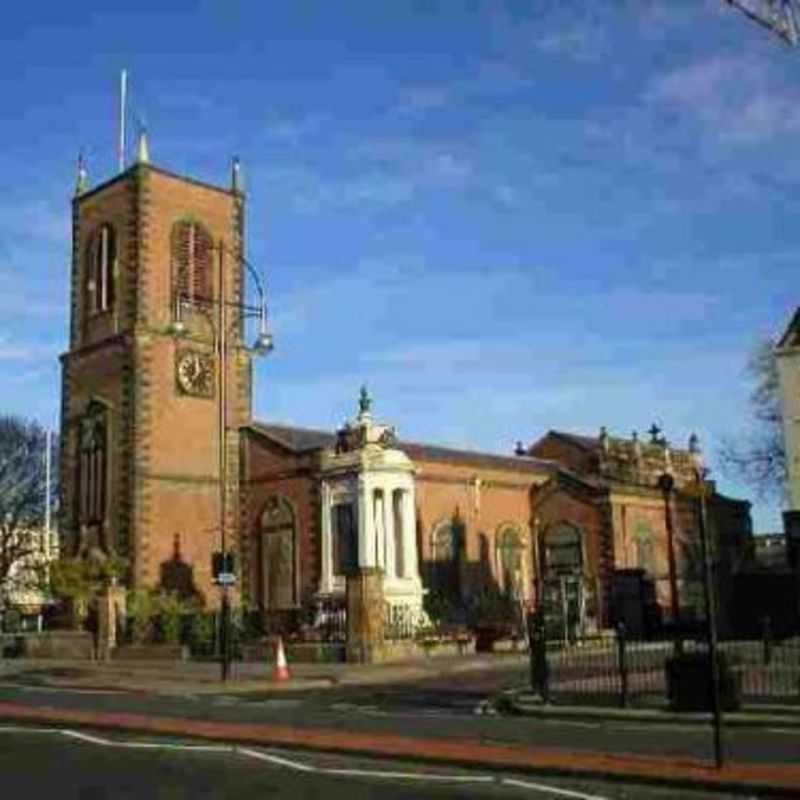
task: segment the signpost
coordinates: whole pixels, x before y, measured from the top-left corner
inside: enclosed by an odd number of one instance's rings
[[[220,636],[220,652],[222,680],[226,681],[229,675],[230,655],[230,606],[228,592],[228,588],[236,583],[234,556],[229,552],[217,551],[212,554],[212,574],[214,578],[214,582],[222,588]]]

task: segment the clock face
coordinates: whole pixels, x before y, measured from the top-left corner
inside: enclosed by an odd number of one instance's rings
[[[212,397],[214,388],[214,371],[212,358],[205,354],[192,351],[183,351],[176,356],[176,376],[178,386],[182,393],[205,397]]]

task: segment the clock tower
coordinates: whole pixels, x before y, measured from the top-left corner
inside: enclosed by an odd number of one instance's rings
[[[217,314],[221,299],[232,309],[241,308],[243,297],[243,250],[244,196],[240,190],[236,162],[230,189],[174,174],[150,163],[144,137],[135,164],[101,185],[90,188],[81,164],[73,204],[69,347],[62,357],[61,453],[61,527],[69,554],[114,553],[128,559],[130,585],[199,591],[212,603],[211,554],[220,549],[223,518],[228,550],[238,553],[239,429],[251,419],[251,360],[242,347],[243,318]],[[168,585],[177,575],[185,586]]]

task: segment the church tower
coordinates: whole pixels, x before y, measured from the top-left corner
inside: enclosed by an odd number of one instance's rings
[[[81,163],[73,207],[69,348],[62,356],[61,461],[61,527],[69,555],[113,552],[127,559],[131,585],[199,590],[212,604],[211,555],[221,548],[222,513],[229,551],[238,552],[239,428],[250,420],[251,360],[242,343],[244,197],[240,189],[236,161],[230,189],[176,175],[151,163],[143,134],[136,163],[103,184],[90,189]],[[221,298],[229,311],[227,319],[219,314]],[[166,585],[179,575],[186,587]]]

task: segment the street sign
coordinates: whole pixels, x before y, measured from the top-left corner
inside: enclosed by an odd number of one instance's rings
[[[234,585],[236,582],[236,575],[231,572],[220,572],[216,577],[216,582],[220,585]]]

